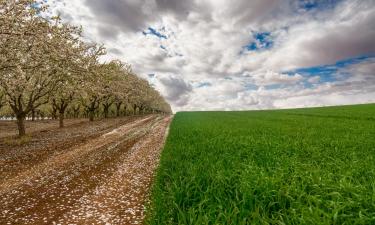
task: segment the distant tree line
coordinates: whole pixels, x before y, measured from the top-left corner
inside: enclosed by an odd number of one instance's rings
[[[44,118],[48,117],[60,120],[60,127],[64,127],[64,117],[76,118],[85,117],[92,121],[97,117],[116,117],[128,114],[159,113],[172,113],[169,105],[157,91],[145,80],[140,78],[134,73],[129,65],[120,61],[100,62],[99,58],[107,53],[102,45],[83,41],[81,28],[68,24],[63,23],[58,16],[50,17],[48,11],[48,7],[43,1],[29,0],[0,0],[0,110],[3,116],[10,116],[16,118],[20,137],[25,135],[25,118]]]

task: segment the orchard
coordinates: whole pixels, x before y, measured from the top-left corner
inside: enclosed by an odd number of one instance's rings
[[[33,0],[0,0],[0,108],[2,115],[15,118],[18,126],[19,136],[26,135],[25,124],[26,119],[46,118],[59,119],[59,126],[64,127],[64,117],[77,118],[86,117],[91,121],[99,117],[119,117],[130,113],[134,114],[157,113],[170,113],[171,109],[169,105],[157,91],[145,80],[137,76],[128,64],[117,60],[107,62],[103,62],[99,59],[106,54],[105,46],[94,43],[83,42],[82,29],[78,27],[63,23],[58,16],[52,16],[48,14],[48,7],[45,3]]]

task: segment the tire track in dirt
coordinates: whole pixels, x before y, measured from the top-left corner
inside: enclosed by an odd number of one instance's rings
[[[97,138],[103,134],[108,132],[121,125],[130,123],[136,120],[136,117],[125,117],[127,118],[115,119],[110,119],[105,121],[85,122],[75,123],[65,128],[61,129],[56,128],[45,132],[38,132],[33,134],[33,140],[26,145],[17,147],[15,146],[7,146],[1,143],[1,138],[0,141],[0,183],[1,183],[14,177],[21,171],[27,170],[40,163],[57,154],[68,151],[76,146],[82,145],[92,139]]]
[[[95,191],[83,196],[72,209],[59,220],[57,224],[141,224],[144,218],[144,207],[155,169],[158,165],[160,153],[164,143],[171,118],[167,117],[154,126],[151,133],[149,133],[133,146],[127,155],[123,155],[120,160],[122,162],[115,169],[116,172],[103,184],[96,187]]]
[[[74,207],[81,198],[96,189],[95,188],[108,182],[108,180],[128,155],[128,152],[136,143],[143,142],[144,137],[154,132],[155,126],[166,120],[161,117],[151,116],[144,119],[138,120],[133,123],[124,125],[116,129],[67,152],[53,157],[16,177],[18,179],[12,179],[0,185],[0,224],[50,224],[59,220],[60,216],[73,211]]]
[[[74,158],[88,153],[114,141],[120,136],[120,132],[113,132],[118,130],[126,133],[128,131],[145,121],[150,120],[150,117],[136,121],[130,124],[126,124],[110,132],[103,135],[98,138],[92,140],[82,146],[77,147],[72,150],[66,152],[58,155],[54,156],[46,161],[35,166],[11,179],[9,179],[1,184],[0,185],[0,195],[12,189],[18,185],[24,183],[28,182],[36,177],[41,177],[49,172],[54,170],[58,167],[66,163],[71,162]]]

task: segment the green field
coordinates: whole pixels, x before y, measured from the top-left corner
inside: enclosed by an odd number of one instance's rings
[[[263,111],[229,112],[185,112],[177,113],[170,127],[170,132],[162,156],[151,198],[151,203],[147,217],[148,224],[370,224],[375,224],[375,104],[364,105],[303,109]]]

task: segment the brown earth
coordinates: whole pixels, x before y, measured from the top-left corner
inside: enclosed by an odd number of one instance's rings
[[[144,216],[144,207],[155,170],[158,164],[160,154],[171,118],[168,116],[150,115],[139,117],[133,117],[96,121],[92,123],[81,121],[72,121],[66,128],[60,129],[43,128],[34,130],[31,142],[19,147],[6,145],[0,137],[0,224],[141,224]]]
[[[37,120],[35,121],[26,121],[25,123],[27,132],[29,132],[44,131],[58,128],[59,124],[59,120]],[[8,136],[10,136],[18,134],[17,126],[15,121],[0,121],[0,138]],[[83,123],[87,122],[87,119],[65,119],[64,122],[65,125],[68,126],[75,124]]]

